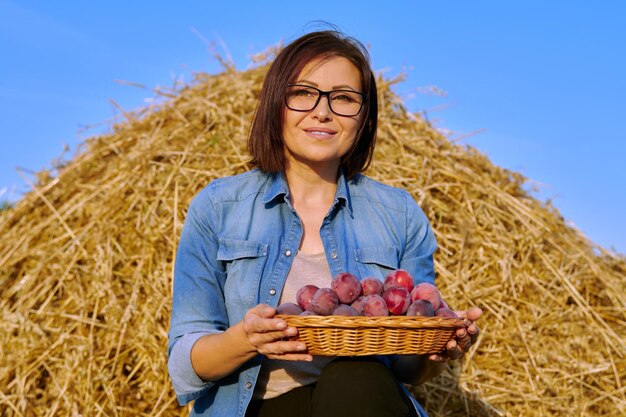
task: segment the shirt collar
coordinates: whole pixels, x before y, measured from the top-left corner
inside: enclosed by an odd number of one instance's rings
[[[343,202],[346,208],[347,208],[351,215],[353,214],[351,200],[348,185],[348,181],[344,174],[342,169],[340,167],[337,185],[337,189],[333,205],[336,208],[340,202]]]
[[[287,197],[289,194],[289,190],[287,182],[283,172],[277,172],[268,174],[268,180],[266,184],[262,201],[266,204],[272,201],[280,196]]]
[[[264,192],[262,201],[266,204],[269,203],[277,198],[282,197],[284,202],[288,201],[289,193],[289,188],[285,176],[283,172],[278,172],[276,173],[268,174],[268,180]],[[337,207],[342,201],[352,215],[352,208],[348,185],[348,181],[345,176],[342,169],[340,169],[337,184],[337,188],[333,204],[333,207]]]

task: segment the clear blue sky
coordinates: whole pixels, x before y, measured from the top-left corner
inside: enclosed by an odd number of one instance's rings
[[[224,55],[230,54],[239,69],[245,69],[251,56],[282,40],[288,41],[308,31],[307,22],[318,19],[329,21],[370,46],[374,67],[391,76],[406,71],[408,79],[396,88],[412,111],[424,111],[437,126],[457,138],[474,131],[479,133],[460,140],[485,152],[495,164],[523,173],[542,189],[536,195],[540,200],[551,199],[565,217],[596,243],[626,254],[626,1],[405,1],[228,2],[194,1],[167,2],[110,0],[105,2],[61,1],[0,1],[0,199],[16,200],[29,187],[15,167],[36,171],[47,168],[68,144],[71,156],[80,141],[103,128],[84,131],[84,127],[103,122],[118,113],[110,99],[129,111],[145,104],[150,92],[114,82],[120,79],[152,87],[172,85],[175,79],[189,80],[192,71],[216,72],[220,69],[202,37],[216,45],[214,49]],[[424,94],[432,85],[447,94],[443,95]]]

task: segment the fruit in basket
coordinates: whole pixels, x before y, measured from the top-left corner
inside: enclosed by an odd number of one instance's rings
[[[277,309],[277,314],[292,315],[300,315],[303,311],[300,306],[294,303],[288,302],[287,303],[283,303],[278,306]]]
[[[406,270],[398,269],[388,274],[385,278],[384,282],[374,277],[368,277],[359,282],[358,278],[353,274],[345,272],[337,274],[331,283],[331,288],[319,288],[314,285],[306,285],[300,288],[296,294],[297,305],[292,303],[283,303],[278,308],[279,313],[284,314],[317,315],[370,316],[378,316],[401,315],[430,317],[434,316],[447,317],[457,317],[442,298],[440,293],[436,286],[430,283],[423,282],[415,285],[412,276]],[[297,307],[304,311],[298,312]]]
[[[366,316],[389,316],[389,310],[384,299],[380,296],[375,294],[371,294],[373,295],[364,296],[361,311],[361,315]]]
[[[311,301],[314,295],[319,288],[314,285],[305,285],[298,290],[296,294],[296,301],[299,306],[304,310],[311,310]]]
[[[351,307],[355,309],[359,314],[360,315],[362,310],[362,306],[364,299],[365,296],[359,296],[351,305]]]
[[[384,288],[383,282],[376,278],[369,277],[361,280],[362,291],[362,295],[366,296],[373,294],[382,295]]]
[[[414,300],[409,307],[406,313],[407,316],[414,316],[431,317],[435,315],[435,311],[432,305],[429,301],[425,300]]]
[[[317,314],[312,311],[308,310],[306,310],[299,314],[299,316],[316,316]]]
[[[386,304],[389,311],[392,315],[403,315],[408,309],[411,303],[410,294],[408,290],[404,287],[400,286],[394,286],[385,290],[382,297]]]
[[[386,290],[391,287],[396,286],[404,287],[410,293],[414,287],[414,282],[412,277],[408,271],[401,269],[397,269],[397,270],[390,272],[386,277],[384,281],[384,289]]]
[[[414,287],[411,293],[411,301],[421,300],[425,300],[430,302],[435,310],[440,308],[442,299],[439,291],[435,285],[426,282],[422,282]]]
[[[440,317],[458,318],[458,317],[454,311],[453,311],[448,308],[443,307],[438,309],[435,312],[435,316]]]
[[[359,316],[360,314],[359,312],[349,305],[344,304],[340,304],[337,308],[335,308],[332,314],[333,315],[346,316]]]
[[[316,291],[311,300],[310,305],[310,310],[314,312],[319,315],[327,316],[332,314],[335,309],[339,304],[339,299],[337,293],[333,289],[329,288],[321,288]]]
[[[348,304],[352,303],[354,300],[360,296],[362,289],[361,283],[359,281],[356,276],[350,273],[343,272],[338,274],[331,282],[331,287],[337,294],[341,303]]]

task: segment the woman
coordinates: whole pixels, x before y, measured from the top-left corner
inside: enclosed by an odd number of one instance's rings
[[[336,32],[325,31],[306,34],[283,49],[272,64],[265,79],[249,138],[253,170],[236,176],[215,180],[197,195],[191,203],[180,240],[176,262],[168,367],[180,404],[195,400],[192,415],[213,416],[335,416],[351,414],[362,416],[415,416],[423,412],[399,381],[419,383],[439,373],[445,360],[461,355],[475,340],[478,330],[474,324],[458,334],[441,355],[338,359],[309,355],[303,342],[285,339],[297,335],[297,329],[288,327],[284,320],[274,318],[278,303],[295,300],[295,290],[308,283],[327,288],[334,275],[347,271],[359,276],[383,278],[390,270],[403,268],[421,281],[434,282],[433,254],[437,244],[425,215],[406,191],[380,184],[360,174],[371,163],[377,124],[377,90],[365,48],[357,41]],[[472,312],[469,319],[476,320],[481,313]]]

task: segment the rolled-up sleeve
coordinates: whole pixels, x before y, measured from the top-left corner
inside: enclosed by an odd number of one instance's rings
[[[210,200],[210,185],[195,197],[190,205],[180,238],[175,261],[171,321],[168,336],[168,370],[179,403],[183,405],[197,398],[210,389],[214,382],[203,381],[194,371],[191,362],[191,351],[194,344],[204,335],[222,332],[228,327],[228,318],[224,300],[223,289],[226,274],[221,263],[217,260],[218,240],[214,232],[217,218],[216,210]]]
[[[186,334],[176,340],[171,349],[168,360],[168,369],[177,398],[180,405],[184,405],[200,396],[213,385],[213,383],[204,381],[196,374],[192,366],[190,355],[192,347],[200,338],[209,333],[193,333]]]

